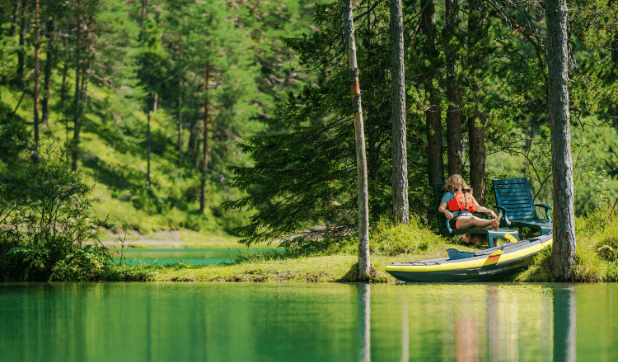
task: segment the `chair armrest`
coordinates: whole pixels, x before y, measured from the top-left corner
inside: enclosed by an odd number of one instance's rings
[[[507,209],[501,206],[497,206],[497,208],[502,215],[502,219],[505,223],[506,225],[510,227],[511,225],[511,223],[507,216]]]
[[[553,209],[549,206],[545,204],[535,204],[535,207],[541,207],[545,209],[544,211],[546,219],[549,221],[551,221],[551,218],[549,214],[549,210]]]
[[[450,225],[450,220],[447,219],[444,213],[438,211],[437,213],[436,211],[436,215],[438,219],[441,217],[442,217],[446,220],[445,225],[446,223],[446,228],[450,235],[451,234],[452,236],[453,232],[453,231]]]

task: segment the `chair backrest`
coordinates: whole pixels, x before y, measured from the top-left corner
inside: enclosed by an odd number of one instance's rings
[[[526,178],[518,178],[514,179],[493,179],[494,192],[497,206],[503,207],[507,210],[506,215],[510,220],[524,220],[537,219],[535,208],[528,182]]]
[[[444,185],[445,187],[445,183],[434,183],[435,206],[435,212],[437,213],[437,217],[439,225],[439,232],[443,235],[448,234],[448,229],[446,225],[447,220],[444,214],[438,211],[439,206],[442,198],[445,192]]]

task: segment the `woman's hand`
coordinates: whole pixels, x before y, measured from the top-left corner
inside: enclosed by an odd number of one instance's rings
[[[444,215],[445,213],[446,218],[449,220],[453,219],[454,216],[451,211],[445,210]]]

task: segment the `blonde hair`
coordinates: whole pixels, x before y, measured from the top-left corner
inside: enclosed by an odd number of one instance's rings
[[[453,174],[448,178],[444,187],[446,191],[451,191],[449,192],[455,193],[455,188],[453,184],[453,179],[457,177],[461,178],[462,182],[462,189],[467,190],[465,189],[469,190],[468,192],[472,193],[472,188],[467,185],[464,178],[461,175],[457,174]]]

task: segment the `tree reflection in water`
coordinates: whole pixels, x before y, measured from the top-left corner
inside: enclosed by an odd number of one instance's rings
[[[554,308],[553,307],[554,315],[554,361],[576,361],[576,307],[575,292],[573,286],[562,288],[556,288],[553,290]]]
[[[455,291],[448,286],[436,286],[432,291],[416,286],[410,288],[422,293],[410,298],[414,293],[401,293],[402,308],[399,315],[401,334],[401,361],[409,361],[433,353],[435,357],[441,356],[449,360],[466,361],[509,361],[534,360],[576,361],[576,316],[575,287],[535,285],[524,286],[495,284],[456,286]],[[361,343],[361,361],[369,361],[370,339],[370,286],[359,286],[359,319],[363,323],[360,327]],[[437,329],[448,333],[438,337],[442,340],[432,347],[425,344],[433,340],[425,338]],[[437,301],[438,305],[424,304],[418,300]],[[380,304],[380,291],[376,288],[376,303]],[[439,306],[439,300],[450,300],[454,302]],[[424,330],[419,330],[419,325],[425,325]],[[442,296],[432,300],[431,295]],[[400,328],[394,328],[389,331],[395,331]]]
[[[372,359],[370,353],[371,347],[371,336],[370,332],[371,308],[370,304],[371,300],[371,295],[370,284],[358,284],[359,294],[359,300],[358,304],[359,312],[359,360],[362,362],[368,362]]]

